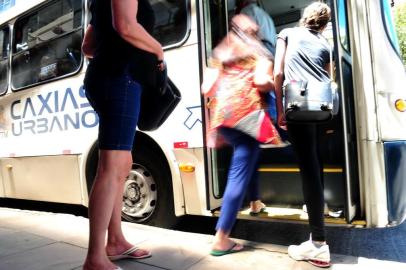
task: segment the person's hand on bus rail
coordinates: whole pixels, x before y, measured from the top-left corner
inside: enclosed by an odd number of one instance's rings
[[[287,126],[285,116],[283,112],[282,113],[278,113],[277,119],[277,123],[279,127],[283,130],[287,130]]]

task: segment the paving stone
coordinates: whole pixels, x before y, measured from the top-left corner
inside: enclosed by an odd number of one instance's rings
[[[243,251],[218,257],[208,256],[203,260],[187,269],[190,270],[202,270],[206,269],[215,270],[232,270],[236,269],[241,270],[259,270],[270,269],[291,270],[295,262],[287,257],[285,253],[269,252],[263,249],[258,249],[250,247],[246,247]]]
[[[123,222],[123,230],[128,240],[140,247],[152,250],[153,257],[141,260],[122,260],[115,263],[125,270],[235,270],[261,270],[266,269],[279,270],[321,270],[305,262],[296,262],[288,257],[286,246],[252,242],[234,239],[245,246],[244,251],[219,257],[210,256],[209,253],[213,239],[212,235],[189,233]],[[86,254],[88,231],[88,219],[71,215],[0,208],[0,270],[81,270]],[[329,269],[338,270],[357,270],[380,269],[400,270],[406,269],[406,264],[402,263],[332,254],[333,266]]]
[[[1,243],[0,246],[0,259],[5,256],[14,254],[24,253],[22,252],[36,248],[45,246],[55,242],[55,240],[39,236],[29,233],[21,231],[16,231],[10,230],[11,233],[5,234],[3,230],[0,230]]]
[[[144,260],[145,263],[167,269],[180,270],[187,269],[208,255],[210,248],[212,236],[180,232],[168,230],[164,230],[149,236],[147,240],[141,244],[141,247],[151,250],[153,256]]]
[[[54,243],[42,247],[36,248],[15,254],[0,258],[1,259],[0,270],[69,270],[78,267],[83,264],[86,252],[86,250],[75,246],[63,243]]]
[[[17,230],[9,228],[4,228],[0,227],[0,236],[6,235],[17,232]]]

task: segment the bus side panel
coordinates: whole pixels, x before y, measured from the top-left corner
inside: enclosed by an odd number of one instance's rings
[[[74,204],[81,204],[81,187],[79,183],[79,155],[62,155],[60,156],[26,157],[10,158],[4,158],[0,159],[0,164],[2,173],[5,192],[5,197],[23,199]]]
[[[0,118],[4,119],[4,123],[0,133],[0,157],[13,157],[68,154],[81,154],[96,140],[98,129],[98,117],[96,113],[92,108],[87,100],[83,86],[83,73],[76,76],[16,92],[13,92],[1,97],[0,109],[1,107]]]
[[[203,215],[206,213],[208,213],[206,209],[206,188],[204,178],[205,180],[204,153],[204,148],[195,148],[193,149],[175,149],[174,152],[179,165],[189,165],[194,167],[194,171],[189,171],[181,170],[181,178],[185,202],[184,202],[186,214],[199,215]]]
[[[388,218],[390,223],[395,224],[399,224],[406,219],[406,196],[403,195],[406,189],[406,141],[396,141],[394,142],[385,142],[384,145],[385,156],[386,174],[386,178],[388,198]]]
[[[375,101],[374,108],[376,111],[376,129],[379,135],[377,139],[383,146],[383,154],[382,177],[386,177],[386,181],[385,186],[370,194],[370,198],[379,197],[383,198],[386,197],[385,201],[387,210],[387,221],[395,223],[403,220],[406,209],[406,200],[402,198],[401,192],[405,190],[404,178],[402,179],[403,172],[401,168],[396,168],[395,164],[402,165],[402,161],[395,158],[396,157],[401,158],[403,149],[402,143],[406,138],[406,114],[396,109],[395,104],[397,100],[405,100],[406,98],[404,87],[406,83],[406,75],[404,66],[394,45],[396,41],[390,34],[394,29],[392,24],[391,11],[389,1],[379,0],[366,1],[367,13],[369,17],[369,32],[371,55],[370,61],[373,73],[373,78]],[[383,218],[384,211],[379,211],[371,200],[371,205],[374,209],[375,215]],[[381,185],[381,178],[376,178],[371,184]],[[382,165],[379,163],[372,163],[375,168]],[[397,146],[393,146],[389,141],[393,141]],[[372,177],[377,177],[375,173]],[[366,115],[370,115],[368,111]]]
[[[385,17],[388,22],[391,18],[390,10],[386,10],[380,4],[381,0],[375,0],[376,3],[370,2],[370,13],[371,20],[370,24],[372,52],[373,61],[371,61],[374,71],[374,75],[377,107],[378,125],[380,136],[382,141],[397,140],[406,140],[406,113],[396,110],[395,104],[397,100],[406,100],[406,94],[405,90],[406,80],[406,74],[404,66],[400,57],[394,46],[392,46],[388,31],[393,30],[392,25],[385,26]],[[389,1],[386,1],[386,8],[389,9]]]
[[[350,17],[349,15],[350,45],[351,49],[354,86],[354,100],[357,105],[355,112],[355,117],[357,129],[357,138],[359,165],[360,187],[360,191],[364,206],[365,216],[368,227],[379,227],[386,226],[388,222],[387,209],[387,198],[385,178],[385,167],[383,153],[383,144],[380,137],[376,95],[377,88],[373,62],[373,51],[371,45],[371,31],[368,19],[371,11],[366,8],[371,3],[376,1],[362,1],[353,0],[347,1]]]

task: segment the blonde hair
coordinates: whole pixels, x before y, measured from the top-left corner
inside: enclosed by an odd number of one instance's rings
[[[319,2],[314,2],[305,8],[303,15],[300,21],[300,25],[313,30],[318,31],[319,31],[325,27],[329,21],[331,16],[331,10],[327,4]]]

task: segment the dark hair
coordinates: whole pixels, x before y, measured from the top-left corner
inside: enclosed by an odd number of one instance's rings
[[[314,2],[305,8],[303,15],[300,21],[300,25],[313,30],[318,31],[319,31],[325,27],[329,21],[331,16],[331,10],[328,5],[320,2]]]
[[[258,1],[256,0],[236,0],[235,6],[236,8],[236,14],[239,14],[243,8],[249,4],[253,3],[258,4]]]

